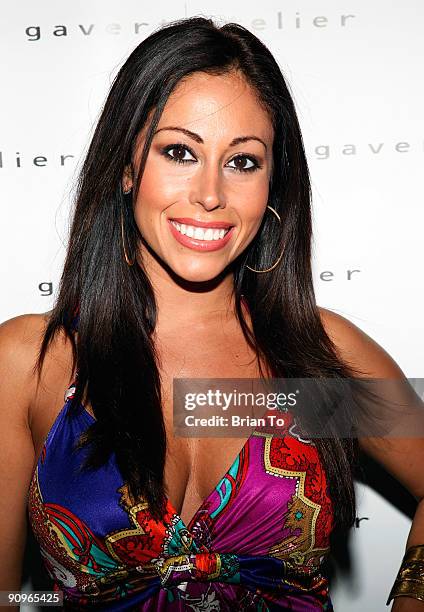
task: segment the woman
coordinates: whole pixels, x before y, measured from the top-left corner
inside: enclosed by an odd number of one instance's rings
[[[0,588],[19,590],[26,509],[48,572],[64,595],[68,609],[85,609],[94,604],[101,610],[332,610],[328,582],[322,571],[333,529],[352,526],[356,514],[352,476],[360,445],[377,459],[421,501],[424,488],[420,470],[424,460],[424,446],[418,438],[396,443],[394,451],[372,439],[318,438],[314,441],[256,433],[247,438],[177,438],[172,435],[172,391],[174,378],[345,377],[356,375],[404,379],[402,371],[383,349],[347,320],[316,305],[311,274],[311,223],[309,175],[296,112],[281,71],[268,49],[246,29],[234,23],[218,28],[210,19],[194,18],[174,22],[153,33],[134,50],[115,79],[101,115],[81,173],[68,250],[55,308],[43,315],[21,315],[1,325],[1,487],[9,492],[1,498]],[[420,501],[406,547],[424,543],[424,511]],[[424,610],[424,602],[412,596],[396,597],[393,610]],[[408,452],[408,461],[398,461],[399,451]]]

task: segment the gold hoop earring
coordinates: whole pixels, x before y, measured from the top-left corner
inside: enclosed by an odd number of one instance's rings
[[[246,264],[246,267],[250,270],[256,273],[263,273],[268,272],[275,268],[278,264],[283,256],[284,250],[283,250],[279,256],[276,262],[270,267],[266,269],[262,270],[257,270],[252,268]],[[275,210],[274,208],[269,205],[267,205],[267,209],[268,207],[274,214],[277,218],[281,225],[281,219],[279,215]]]
[[[123,223],[123,216],[121,211],[121,236],[122,244],[124,255],[125,260],[128,265],[131,266],[135,263],[135,257],[131,262],[128,257],[127,252],[125,246],[124,230]]]

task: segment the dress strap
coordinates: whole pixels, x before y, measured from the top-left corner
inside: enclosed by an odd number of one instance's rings
[[[74,397],[75,392],[76,388],[76,378],[75,381],[71,383],[71,384],[65,392],[64,397],[64,401],[66,402]]]

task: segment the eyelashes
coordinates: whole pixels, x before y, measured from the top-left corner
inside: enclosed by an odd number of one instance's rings
[[[177,150],[184,154],[185,152],[189,152],[194,158],[195,156],[192,150],[186,145],[182,143],[175,143],[162,148],[160,153],[169,161],[174,163],[183,164],[190,163],[194,160],[188,159],[180,159],[169,154],[170,151]],[[235,160],[241,160],[245,159],[253,163],[253,165],[246,168],[242,168],[234,166],[230,167],[237,172],[245,173],[249,172],[253,172],[263,167],[259,163],[255,156],[243,154],[239,154],[230,160],[231,163]]]

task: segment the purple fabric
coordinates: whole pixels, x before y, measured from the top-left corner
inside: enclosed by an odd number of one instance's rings
[[[133,505],[113,454],[106,464],[97,470],[84,472],[78,469],[87,450],[73,451],[73,444],[95,419],[81,406],[72,413],[69,404],[76,388],[73,383],[65,395],[65,403],[48,434],[31,480],[28,503],[29,521],[39,544],[46,571],[54,581],[55,588],[64,592],[64,609],[85,610],[92,608],[103,610],[178,611],[291,610],[296,611],[333,610],[326,577],[320,572],[322,563],[328,553],[333,514],[324,472],[314,445],[291,436],[280,438],[258,432],[252,434],[221,480],[203,502],[186,526],[168,500],[166,512],[159,523],[153,520],[144,502]]]

